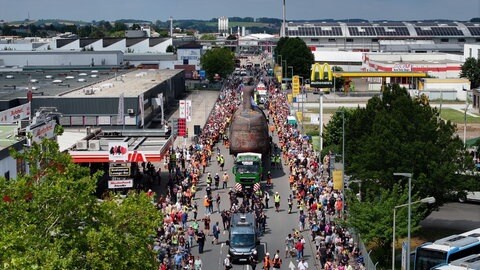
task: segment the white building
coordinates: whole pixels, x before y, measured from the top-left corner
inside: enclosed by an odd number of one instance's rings
[[[478,60],[479,58],[480,60],[480,44],[465,44],[464,47],[464,58],[467,59],[467,58],[472,57]]]
[[[229,26],[229,21],[228,17],[223,16],[218,18],[218,31],[220,35],[227,35],[228,33]]]

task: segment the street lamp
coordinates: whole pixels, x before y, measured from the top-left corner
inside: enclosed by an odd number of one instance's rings
[[[279,62],[281,66],[282,62],[282,55],[277,55],[276,61],[278,65]],[[280,61],[278,61],[278,57],[280,57]]]
[[[393,228],[392,247],[392,270],[396,269],[395,268],[395,243],[396,235],[395,237],[396,221],[396,210],[399,208],[409,205],[410,204],[402,204],[394,207],[393,216]],[[434,197],[427,197],[422,199],[411,203],[411,204],[424,203],[432,204],[436,201]],[[409,252],[407,256],[408,258],[409,256]]]
[[[407,254],[406,259],[407,265],[406,270],[410,270],[410,251],[411,231],[411,183],[412,173],[393,173],[394,176],[397,176],[408,177],[408,215],[407,242]]]
[[[323,132],[323,91],[319,91],[319,145],[320,143],[319,148],[320,153],[319,156],[321,159],[321,153],[323,149],[323,140],[322,136]]]
[[[466,92],[465,101],[464,119],[464,126],[463,139],[464,147],[466,147],[466,138],[467,120],[467,113],[469,105],[468,102],[468,94],[469,90],[464,88],[462,90]]]
[[[342,154],[342,182],[346,181],[345,180],[345,112],[346,111],[342,110]],[[342,183],[342,218],[344,214],[345,201],[344,198],[345,191],[344,189],[345,185],[346,184]]]

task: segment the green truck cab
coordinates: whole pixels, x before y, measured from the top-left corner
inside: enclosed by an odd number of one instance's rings
[[[232,171],[235,176],[235,182],[241,184],[245,186],[251,186],[256,183],[260,183],[262,179],[263,173],[262,154],[250,152],[240,153],[236,156],[234,165]]]

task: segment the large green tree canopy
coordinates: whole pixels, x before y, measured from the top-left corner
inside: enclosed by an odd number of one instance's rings
[[[213,48],[202,55],[200,61],[202,67],[206,72],[206,76],[211,82],[216,74],[220,74],[221,78],[225,78],[232,73],[235,67],[235,56],[233,52],[227,48]]]
[[[11,179],[0,178],[0,248],[0,268],[5,269],[156,269],[155,255],[151,247],[156,228],[161,225],[161,216],[145,193],[132,193],[123,199],[112,197],[100,202],[94,195],[98,174],[90,176],[89,170],[72,163],[69,155],[58,151],[58,144],[44,140],[41,145],[35,144],[23,153],[13,153],[15,158],[24,160],[30,167],[30,174]]]
[[[283,69],[288,73],[286,78],[291,76],[288,70],[288,66],[292,66],[293,68],[294,75],[298,75],[304,78],[309,78],[311,66],[314,62],[314,57],[311,51],[304,41],[298,37],[296,38],[282,37],[284,38],[280,38],[274,51],[275,56],[280,60],[280,54],[282,59],[282,60],[286,60],[287,66]],[[278,64],[283,65],[280,61]]]
[[[393,172],[407,172],[413,174],[413,180],[414,191],[423,197],[434,196],[440,204],[445,201],[447,195],[464,188],[463,182],[456,172],[465,171],[466,167],[474,164],[468,161],[461,141],[455,133],[456,126],[450,122],[440,119],[436,109],[432,109],[424,99],[412,99],[405,88],[394,85],[385,89],[382,96],[370,99],[366,107],[355,110],[349,120],[346,132],[347,155],[348,165],[347,172],[358,179],[372,179],[375,183],[371,188],[375,191],[375,187],[390,189],[397,182],[405,183],[405,179],[394,178]]]
[[[391,242],[391,231],[393,207],[408,203],[408,179],[404,177],[394,177],[393,173],[412,173],[412,202],[424,198],[433,196],[440,205],[452,197],[450,195],[469,189],[469,185],[475,182],[473,177],[462,175],[473,168],[472,158],[467,155],[462,142],[455,133],[456,128],[451,122],[440,119],[437,110],[430,107],[427,100],[421,97],[412,99],[405,88],[394,85],[385,89],[382,94],[369,100],[365,108],[359,108],[352,110],[344,110],[345,120],[345,174],[350,175],[352,192],[348,199],[349,218],[347,222],[368,242],[375,242],[380,250],[388,250]],[[324,134],[326,149],[336,153],[341,153],[342,133],[342,114],[337,112],[327,126]],[[412,232],[418,228],[418,224],[433,208],[426,210],[425,205],[417,209],[417,204],[412,211]],[[397,232],[397,236],[404,236],[405,209],[400,209],[397,216],[401,228]]]

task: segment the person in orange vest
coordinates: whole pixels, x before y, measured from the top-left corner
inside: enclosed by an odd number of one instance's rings
[[[273,269],[276,270],[280,270],[282,262],[282,261],[277,253],[276,255],[275,253],[274,259],[272,261]]]
[[[263,270],[270,270],[270,268],[272,264],[271,260],[269,256],[271,255],[267,252],[265,255],[265,257],[263,259]]]
[[[210,201],[207,195],[205,195],[204,200],[205,213],[207,214],[211,213],[209,212],[210,208]]]
[[[335,205],[336,216],[339,218],[342,218],[342,214],[343,202],[341,198],[339,196],[336,200]]]

